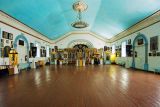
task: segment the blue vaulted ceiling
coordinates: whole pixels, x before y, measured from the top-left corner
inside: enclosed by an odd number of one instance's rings
[[[72,6],[72,5],[76,0],[0,0],[0,9],[5,12],[22,22],[50,38],[51,39],[56,39],[60,37],[66,33],[77,30],[71,27],[71,23],[72,23],[76,20],[77,16],[77,14],[73,11]],[[160,9],[160,0],[84,0],[88,5],[88,9],[87,11],[83,13],[83,19],[87,22],[88,22],[90,26],[86,29],[82,29],[84,30],[91,31],[96,33],[106,38],[110,38],[128,28],[143,19]]]

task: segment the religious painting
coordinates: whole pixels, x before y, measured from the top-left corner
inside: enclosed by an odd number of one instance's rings
[[[1,47],[4,47],[4,43],[1,43]]]
[[[8,33],[4,31],[2,33],[2,37],[6,39],[8,38]]]
[[[104,51],[107,51],[107,46],[104,46]]]
[[[4,39],[1,39],[1,43],[0,46],[3,47],[4,47]]]
[[[7,45],[9,42],[9,40],[6,40]]]
[[[19,40],[18,45],[24,46],[24,41],[23,40]]]
[[[46,57],[46,50],[43,50],[43,57]]]
[[[153,36],[155,37],[151,37],[150,40],[150,51],[157,51],[158,49],[158,36]]]
[[[116,57],[121,57],[121,48],[117,48],[119,49],[116,49]]]
[[[33,57],[36,57],[37,51],[37,47],[32,47],[31,51],[32,50],[32,52],[31,52]]]
[[[112,51],[112,47],[110,47],[110,51]]]
[[[34,47],[34,43],[30,43],[30,49],[29,54],[29,58],[33,57],[32,56],[33,50],[32,52],[32,47]]]
[[[152,55],[155,56],[157,55],[156,51],[152,51]]]
[[[2,48],[0,48],[1,57],[5,56],[4,55],[4,49]]]
[[[55,52],[59,51],[58,50],[58,46],[54,46]]]
[[[128,40],[128,45],[131,45],[131,39]]]
[[[13,34],[12,33],[8,33],[8,39],[13,40]]]
[[[4,39],[1,39],[1,43],[4,43]]]
[[[29,58],[33,57],[32,56],[32,51],[30,49],[29,54]]]
[[[8,35],[8,33],[4,31],[2,33],[2,38],[3,38],[7,39]]]
[[[41,48],[40,51],[40,56],[43,57],[43,52]]]
[[[11,48],[13,48],[13,41],[11,41]]]
[[[52,52],[54,52],[54,49],[52,49]]]
[[[157,56],[160,56],[160,52],[157,52]]]
[[[25,60],[26,62],[28,58],[26,54],[25,56]]]
[[[135,57],[137,57],[137,51],[135,51]]]
[[[9,57],[9,53],[11,49],[9,46],[5,46],[4,49],[4,57]]]
[[[132,45],[126,45],[126,53],[127,57],[131,57],[132,55]]]
[[[52,50],[53,49],[49,48],[49,54],[51,54]]]
[[[34,43],[30,43],[30,50],[33,46],[34,48]]]
[[[139,45],[143,45],[144,43],[144,41],[142,37],[140,40],[139,38],[137,42],[138,44]]]
[[[152,56],[152,53],[149,53],[149,56]]]
[[[77,44],[79,45],[74,45],[76,46],[72,47],[80,51],[84,52],[86,48],[87,48],[89,47],[83,44]]]
[[[64,54],[64,58],[67,58],[67,54]]]

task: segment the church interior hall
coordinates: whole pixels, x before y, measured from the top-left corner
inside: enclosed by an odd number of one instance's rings
[[[30,0],[0,0],[0,107],[83,107],[159,107],[160,105],[160,55],[160,0],[121,0],[117,1],[111,0]]]

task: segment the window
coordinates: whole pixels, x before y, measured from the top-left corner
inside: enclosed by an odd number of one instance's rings
[[[46,48],[47,52],[46,50],[47,56],[47,57],[51,56],[49,54],[49,46],[47,46]]]
[[[38,48],[37,49],[36,57],[40,57],[40,47],[39,43],[37,43],[34,45]]]
[[[115,54],[115,45],[112,45],[112,54]]]
[[[126,57],[126,41],[125,41],[123,42],[122,43],[122,48],[121,46],[122,50],[121,53],[122,57]]]

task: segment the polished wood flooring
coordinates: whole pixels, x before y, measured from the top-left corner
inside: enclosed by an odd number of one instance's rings
[[[28,71],[24,71],[17,75],[0,78],[0,107],[160,107],[160,75],[152,73],[148,73],[141,71],[137,71],[130,69],[126,69],[122,67],[115,65],[110,65],[94,66],[90,65],[85,67],[77,67],[72,65],[56,66],[52,65],[37,69]]]

